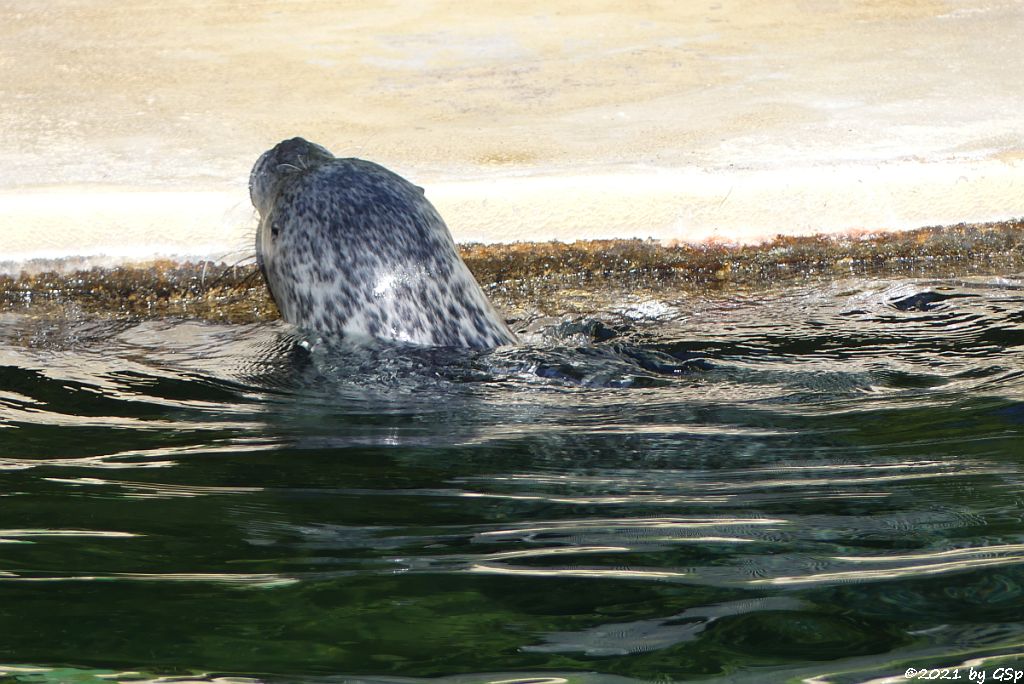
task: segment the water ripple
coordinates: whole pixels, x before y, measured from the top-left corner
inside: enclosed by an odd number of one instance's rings
[[[0,330],[0,647],[1,677],[17,682],[106,681],[120,677],[141,681],[338,682],[617,682],[652,680],[861,682],[898,680],[907,668],[1006,663],[1024,650],[1024,463],[1024,281],[1016,277],[826,282],[780,290],[720,293],[630,292],[589,317],[517,319],[525,344],[492,352],[367,349],[308,339],[282,325],[232,326],[180,321],[115,321],[6,314]]]

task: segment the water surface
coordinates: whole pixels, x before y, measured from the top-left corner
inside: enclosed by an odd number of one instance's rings
[[[517,320],[525,344],[484,354],[358,348],[298,337],[281,323],[246,325],[8,311],[0,323],[0,682],[127,681],[396,681],[441,676],[446,681],[801,680],[849,682],[901,676],[907,668],[1024,664],[1024,278],[1010,276],[949,280],[908,279],[840,282],[713,296],[619,293],[587,318]]]

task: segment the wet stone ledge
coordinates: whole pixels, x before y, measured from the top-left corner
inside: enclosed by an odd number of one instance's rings
[[[783,237],[757,246],[701,245],[666,246],[654,241],[629,240],[461,246],[462,255],[495,304],[513,319],[532,313],[557,314],[581,312],[625,294],[676,297],[689,293],[754,289],[790,283],[857,277],[911,276],[940,278],[1015,273],[1024,268],[1024,218],[1000,223],[960,225],[853,237]],[[271,320],[279,316],[255,265],[227,266],[220,264],[159,261],[144,265],[75,270],[73,262],[27,264],[20,276],[0,276],[0,310],[61,313],[69,308],[88,313],[145,318],[181,317],[238,323]]]

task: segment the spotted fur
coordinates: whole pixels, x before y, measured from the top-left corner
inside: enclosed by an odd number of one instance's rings
[[[493,307],[458,254],[448,228],[420,188],[377,164],[357,159],[338,159],[324,148],[295,137],[279,144],[258,159],[250,177],[250,196],[261,217],[256,239],[257,261],[284,320],[310,331],[433,346],[488,348],[515,342],[515,337]]]

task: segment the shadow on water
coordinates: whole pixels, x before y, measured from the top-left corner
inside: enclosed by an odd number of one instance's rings
[[[631,301],[588,318],[519,320],[524,345],[483,353],[359,348],[300,338],[280,324],[228,326],[189,322],[5,315],[0,352],[0,681],[335,681],[399,681],[427,677],[450,681],[786,680],[813,677],[840,682],[902,676],[907,667],[997,666],[1024,660],[1024,488],[1024,291],[1018,278],[964,280],[859,282],[716,297]]]

